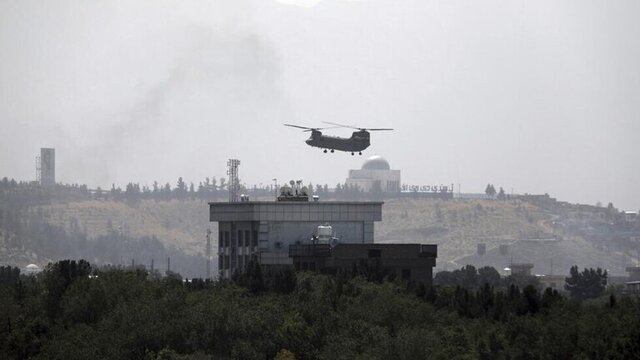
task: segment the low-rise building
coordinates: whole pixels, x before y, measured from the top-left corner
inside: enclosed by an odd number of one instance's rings
[[[387,160],[377,154],[368,158],[364,163],[360,169],[349,170],[349,175],[346,181],[346,185],[355,187],[365,192],[390,193],[399,193],[401,189],[401,174],[400,170],[392,170]]]
[[[348,273],[354,271],[377,272],[382,275],[394,275],[398,279],[431,285],[433,274],[433,268],[436,264],[437,252],[437,245],[413,244],[377,244],[338,244],[332,247],[328,244],[310,244],[290,245],[289,250],[289,256],[297,270],[303,270],[326,272],[335,272],[340,271]]]
[[[242,271],[252,258],[264,266],[292,265],[293,261],[289,256],[289,245],[307,243],[312,238],[318,238],[318,226],[331,226],[334,242],[344,244],[358,243],[363,244],[371,244],[374,240],[374,221],[381,221],[381,212],[382,202],[328,201],[301,201],[300,196],[291,197],[282,196],[276,201],[210,202],[210,221],[218,221],[218,255],[219,277],[229,279],[235,271]]]

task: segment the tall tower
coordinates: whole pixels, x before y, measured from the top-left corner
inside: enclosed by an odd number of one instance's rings
[[[240,165],[240,161],[237,159],[229,159],[227,163],[228,167],[227,175],[229,176],[229,181],[228,185],[229,193],[229,202],[239,202],[239,197],[240,185],[238,175],[238,166]]]
[[[55,149],[51,148],[41,148],[40,157],[40,184],[43,186],[54,186],[56,182],[55,177]]]

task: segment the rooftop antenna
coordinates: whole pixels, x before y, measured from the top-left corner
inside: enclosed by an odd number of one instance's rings
[[[228,168],[227,175],[229,175],[229,182],[228,186],[229,192],[229,202],[239,202],[239,193],[240,187],[238,175],[238,166],[240,165],[240,161],[237,159],[229,159],[227,163]]]

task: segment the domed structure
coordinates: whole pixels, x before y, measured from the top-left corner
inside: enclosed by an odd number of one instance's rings
[[[377,155],[374,155],[370,157],[363,163],[362,168],[364,170],[390,170],[390,166],[387,160],[381,156]]]
[[[360,170],[349,170],[349,176],[346,181],[346,186],[358,188],[360,191],[369,192],[399,192],[401,183],[400,178],[400,170],[391,170],[389,163],[385,158],[379,155],[373,155],[364,162]]]
[[[30,264],[25,267],[25,274],[30,275],[36,274],[40,272],[41,272],[41,268],[35,264]]]

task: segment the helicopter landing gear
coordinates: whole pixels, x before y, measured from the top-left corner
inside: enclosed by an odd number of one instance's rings
[[[324,153],[327,153],[327,149],[324,149]]]
[[[352,157],[354,154],[354,152],[351,152]]]
[[[359,155],[362,155],[362,152],[359,152]]]
[[[329,152],[334,153],[334,149],[330,149],[332,150]]]

